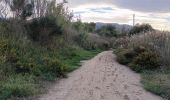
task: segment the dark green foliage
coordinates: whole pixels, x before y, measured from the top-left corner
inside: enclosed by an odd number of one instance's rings
[[[33,76],[25,75],[14,75],[12,76],[11,76],[6,80],[0,83],[0,99],[3,100],[8,100],[6,99],[13,96],[14,97],[21,97],[28,96],[38,93],[37,85],[34,82],[34,78]]]
[[[128,64],[131,62],[132,62],[133,59],[135,55],[136,55],[134,51],[129,49],[123,50],[125,49],[120,49],[116,51],[117,56],[118,54],[117,59],[119,63],[127,65]]]
[[[144,66],[144,69],[154,69],[159,67],[160,65],[160,59],[159,54],[155,53],[157,52],[149,51],[144,51],[146,52],[142,52],[139,56],[138,54],[138,57],[135,58],[133,63],[136,63],[138,65]]]
[[[153,31],[154,30],[151,25],[147,24],[143,24],[141,25],[137,25],[132,28],[129,33],[129,35],[133,35],[143,33],[150,31]]]
[[[82,23],[81,21],[78,21],[73,23],[73,26],[78,32],[82,31],[82,26],[83,28]]]
[[[78,68],[80,60],[89,58],[90,57],[94,56],[94,55],[99,52],[93,51],[87,51],[83,49],[79,48],[65,47],[60,49],[52,48],[54,49],[49,49],[46,47],[34,44],[34,42],[22,42],[19,41],[14,38],[12,39],[9,37],[4,37],[0,39],[0,91],[0,99],[2,100],[6,100],[6,98],[10,98],[11,96],[18,97],[23,97],[33,95],[35,95],[39,89],[38,81],[39,80],[53,80],[57,77],[66,77],[66,72],[72,71]],[[25,78],[27,77],[31,77],[29,79]]]
[[[42,68],[41,69],[42,73],[47,73],[51,75],[55,75],[53,77],[55,78],[57,76],[63,76],[64,78],[67,67],[57,59],[52,59],[47,58],[43,59],[43,61],[44,63]],[[47,66],[49,67],[46,67]]]
[[[84,23],[80,21],[82,20],[77,20],[79,21],[75,22],[72,24],[74,28],[78,31],[79,34],[75,35],[75,38],[74,39],[78,45],[88,50],[94,50],[99,48],[100,49],[107,49],[111,47],[109,46],[111,46],[109,42],[110,42],[109,39],[108,40],[105,36],[101,36],[97,33],[95,31],[96,24],[92,22],[90,23]],[[110,30],[111,31],[113,32],[111,27]],[[111,32],[110,34],[112,34]],[[113,29],[114,31],[114,28]]]
[[[136,71],[140,71],[139,72],[143,70],[152,70],[158,68],[160,65],[160,58],[158,54],[154,52],[149,51],[145,51],[143,52],[142,52],[136,56],[133,60],[129,65],[130,67]]]
[[[83,34],[79,34],[79,36],[78,36],[76,41],[78,41],[79,45],[80,45],[84,48],[87,49],[91,49],[91,47],[88,40],[87,41],[88,35],[87,33],[81,33]]]
[[[92,22],[91,21],[88,25],[88,28],[89,32],[94,32],[95,31],[96,23]]]
[[[66,73],[72,71],[76,69],[80,66],[80,60],[89,59],[95,55],[99,52],[98,48],[100,43],[105,43],[105,41],[99,42],[97,43],[96,40],[94,45],[90,40],[98,39],[103,40],[99,37],[94,37],[89,39],[90,36],[85,33],[94,31],[95,23],[87,23],[81,24],[79,30],[74,30],[71,25],[71,17],[69,12],[65,10],[63,3],[59,6],[56,7],[54,2],[48,2],[47,8],[43,9],[43,15],[37,15],[37,18],[32,17],[32,19],[26,20],[33,14],[37,12],[33,4],[26,4],[30,1],[26,2],[23,0],[8,0],[12,2],[8,2],[14,14],[14,18],[4,19],[0,24],[0,100],[7,100],[11,98],[16,98],[20,97],[25,99],[25,97],[30,96],[36,95],[42,87],[43,81],[49,80],[51,81],[57,78],[62,77],[66,77]],[[77,35],[79,40],[86,45],[76,45],[80,43],[72,39],[73,35]],[[43,0],[44,3],[47,4],[46,0]],[[34,3],[34,0],[29,0],[31,1]],[[87,50],[83,49],[86,47]],[[31,12],[34,10],[35,12]],[[79,25],[75,26],[79,27]],[[93,50],[90,49],[93,48]]]
[[[55,55],[57,58],[57,52],[55,53],[53,53],[54,51],[55,50],[46,50],[46,48],[44,47],[36,47],[31,44],[27,43],[27,46],[22,46],[17,42],[11,43],[12,41],[7,40],[4,42],[1,40],[4,44],[0,46],[2,47],[0,51],[2,57],[4,57],[3,61],[0,62],[5,63],[9,63],[13,66],[12,68],[15,72],[16,73],[32,73],[34,69],[34,67],[37,71],[40,65],[40,67],[45,67],[41,70],[40,70],[43,75],[43,70],[52,67],[57,67],[53,69],[53,73],[60,74],[60,71],[63,71],[64,73],[64,68],[62,64],[59,63],[61,62],[54,57]],[[44,59],[45,61],[44,57],[48,58],[47,59],[45,62]],[[50,57],[50,56],[52,52],[53,54],[54,55]],[[48,70],[49,72],[51,71],[49,70]],[[46,66],[47,68],[45,68]],[[37,59],[39,60],[36,60]]]
[[[136,47],[131,49],[117,49],[120,50],[116,52],[118,57],[117,58],[118,62],[120,62],[122,64],[128,65],[129,67],[138,72],[140,72],[144,70],[151,70],[155,69],[159,67],[161,62],[160,61],[160,57],[158,53],[159,52],[154,52],[150,50],[150,49],[143,46],[138,46],[140,47]]]
[[[86,33],[90,32],[89,33],[95,32],[95,30],[96,24],[92,22],[90,23],[85,23],[81,22],[81,20],[78,21],[73,23],[73,27],[79,32],[88,32]]]
[[[56,18],[54,17],[44,17],[40,18],[34,19],[32,21],[28,23],[28,30],[30,30],[29,34],[32,40],[41,42],[42,43],[50,41],[52,38],[53,37],[59,35],[61,35],[63,31],[61,25],[58,24]]]
[[[109,37],[117,37],[117,35],[118,35],[115,27],[111,25],[106,25],[108,26],[103,26],[103,27],[95,31],[99,34],[99,35]]]

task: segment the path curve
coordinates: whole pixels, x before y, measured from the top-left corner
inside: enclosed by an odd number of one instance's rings
[[[70,74],[68,78],[64,79],[62,79],[55,84],[55,85],[50,88],[48,94],[46,94],[40,97],[39,100],[162,100],[161,98],[150,93],[146,91],[142,88],[142,84],[140,82],[140,75],[135,73],[125,66],[118,64],[115,59],[116,58],[112,51],[106,51],[99,54],[95,57],[94,58],[83,63],[81,68],[77,70]]]

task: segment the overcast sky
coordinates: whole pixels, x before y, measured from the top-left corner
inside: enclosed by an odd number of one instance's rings
[[[67,0],[69,1],[68,5],[70,9],[74,11],[74,14],[78,16],[79,14],[81,17],[82,21],[87,22],[100,22],[113,23],[128,24],[132,25],[132,15],[135,14],[136,16],[136,23],[149,23],[155,28],[163,30],[170,30],[170,0]]]

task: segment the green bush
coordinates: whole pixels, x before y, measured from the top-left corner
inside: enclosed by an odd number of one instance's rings
[[[120,51],[120,48],[118,52],[117,50],[117,59],[119,63],[127,65],[128,64],[132,61],[135,55],[135,52],[133,50],[129,49],[124,49],[126,50],[122,49]]]
[[[57,76],[64,76],[65,69],[66,67],[62,62],[58,60],[58,54],[59,54],[56,49],[47,49],[46,47],[36,46],[32,45],[32,43],[27,43],[27,45],[22,45],[22,43],[19,43],[17,40],[13,42],[8,39],[3,39],[1,40],[0,41],[0,71],[2,71],[5,75],[11,73],[24,74],[28,73],[33,74],[37,76],[40,76],[44,74],[45,73],[49,73],[56,77]],[[70,54],[69,52],[70,56],[72,57],[75,54]],[[44,58],[47,58],[46,63]],[[68,57],[69,55],[65,55]],[[9,67],[6,67],[7,66]]]
[[[4,63],[6,60],[5,54],[6,54],[7,45],[7,41],[3,39],[1,39],[0,42],[0,64]]]
[[[129,33],[129,35],[133,35],[143,33],[150,31],[153,31],[154,30],[151,25],[147,24],[143,24],[141,25],[137,25],[132,28]]]
[[[34,77],[26,75],[27,76],[19,75],[15,75],[10,77],[5,81],[0,83],[0,99],[2,100],[6,100],[8,98],[13,96],[14,97],[23,97],[33,95],[35,95],[38,91],[37,87],[36,89],[37,85],[34,82]]]
[[[67,69],[65,68],[67,68],[64,64],[60,63],[62,62],[57,59],[52,59],[47,58],[43,59],[43,61],[44,63],[42,68],[41,69],[42,73],[47,73],[51,75],[55,78],[56,76],[60,77],[59,76],[65,77],[65,73]]]
[[[27,30],[30,30],[29,33],[28,33],[32,40],[41,42],[42,43],[46,42],[51,40],[54,35],[61,35],[63,31],[61,25],[58,24],[56,18],[54,17],[43,17],[41,18],[33,19],[32,21],[28,23],[29,24],[25,26],[27,26]]]
[[[134,47],[133,49],[123,49],[123,48],[117,52],[117,59],[119,63],[127,65],[134,70],[139,72],[145,70],[150,70],[155,69],[159,67],[161,62],[160,59],[159,53],[158,52],[154,52],[150,50],[150,49],[143,46],[136,46],[138,47]]]
[[[136,47],[132,47],[134,48],[134,52],[136,52],[138,54],[142,53],[150,49],[148,48],[150,47],[140,46],[134,46]]]
[[[105,26],[104,26],[97,30],[96,31],[99,35],[109,37],[117,37],[118,35],[118,33],[115,26],[111,25],[107,25]]]
[[[149,51],[145,51],[143,52],[142,52],[136,56],[133,60],[129,65],[133,70],[137,71],[141,72],[139,71],[148,70],[152,70],[158,68],[160,65],[160,58],[158,54],[154,52]]]
[[[65,77],[65,73],[67,68],[59,59],[59,54],[57,49],[48,49],[45,47],[34,45],[31,43],[27,43],[24,45],[16,40],[17,41],[9,41],[9,37],[8,39],[1,39],[0,42],[0,81],[0,100],[7,100],[5,99],[12,97],[10,96],[23,97],[33,95],[35,90],[34,81],[36,82],[39,80],[35,80],[31,78],[31,82],[27,77],[17,76],[16,75],[22,74],[23,76],[27,75],[29,77],[33,75],[34,77],[45,80],[53,80],[57,77],[61,77],[59,76]],[[14,76],[16,76],[16,77],[12,77]]]
[[[109,41],[101,36],[97,35],[99,34],[91,33],[84,33],[77,35],[75,41],[83,48],[89,50],[103,49],[104,50],[108,49],[110,46]]]
[[[46,17],[33,18],[29,20],[24,20],[19,17],[13,18],[5,19],[3,23],[0,23],[0,100],[6,100],[12,97],[17,98],[31,96],[37,93],[40,88],[39,85],[44,82],[40,83],[39,81],[52,80],[59,77],[65,77],[65,73],[74,70],[79,67],[80,60],[85,59],[92,57],[97,54],[96,49],[93,51],[88,51],[81,48],[71,48],[73,43],[73,38],[77,32],[77,31],[72,28],[70,24],[71,24],[71,18],[65,8],[55,7],[55,3],[52,2],[54,6],[50,6],[51,9],[51,14],[44,15]],[[84,43],[88,42],[88,46],[86,47],[97,47],[98,46],[93,46],[93,42],[89,42],[87,40],[83,40]],[[85,27],[90,31],[94,31],[92,28],[93,24],[91,27]],[[25,13],[27,18],[27,13],[31,16],[31,13],[26,11]],[[81,40],[86,38],[86,36],[82,36]],[[95,36],[92,40],[96,39]],[[98,42],[99,45],[102,42]],[[73,44],[77,45],[78,43]]]
[[[126,37],[128,38],[128,42],[124,42],[125,44],[125,46],[120,44],[120,45],[118,46],[123,48],[119,51],[121,52],[116,52],[116,53],[119,59],[119,53],[120,55],[123,51],[124,52],[129,48],[133,48],[133,51],[136,52],[136,56],[130,61],[132,62],[128,62],[128,66],[134,70],[142,73],[142,82],[146,90],[148,90],[158,95],[159,95],[167,100],[170,100],[170,68],[169,64],[170,54],[169,56],[170,51],[169,46],[170,48],[170,38],[169,32],[152,31],[142,34],[134,35],[130,37]],[[125,61],[127,60],[124,54],[125,53],[123,53],[123,57],[124,57],[123,61]],[[133,31],[133,34],[136,34],[136,32],[134,33]]]

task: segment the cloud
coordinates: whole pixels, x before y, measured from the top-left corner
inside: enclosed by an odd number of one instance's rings
[[[169,3],[170,5],[170,0],[68,0],[69,2],[69,6],[71,7],[75,7],[83,5],[92,4],[100,4],[98,5],[103,4],[113,5],[116,6],[120,8],[129,9],[134,11],[147,12],[156,12],[161,13],[170,12],[170,8]]]
[[[105,13],[115,10],[111,7],[102,7],[100,8],[89,8],[90,11],[102,13]]]
[[[71,7],[77,7],[83,5],[92,4],[96,5],[94,4],[108,4],[112,2],[112,0],[68,0],[70,8]]]
[[[149,12],[157,12],[161,13],[170,12],[170,8],[169,3],[170,5],[170,0],[113,0],[113,4],[117,5],[117,6],[122,8],[131,9],[136,11]]]
[[[137,11],[148,12],[156,12],[161,13],[170,12],[170,8],[169,3],[170,5],[170,0],[113,0],[113,4],[118,6],[119,7],[133,10]]]
[[[77,14],[77,16],[81,15],[81,17],[82,21],[89,22],[100,22],[115,23],[115,22],[118,23],[129,23],[132,19],[132,13],[133,15],[132,11],[124,9],[124,10],[116,8],[110,7],[112,6],[108,6],[106,7],[105,5],[97,7],[88,5],[89,6],[83,6],[75,8],[73,10],[76,16]]]
[[[98,22],[115,23],[128,24],[132,25],[132,15],[135,14],[136,14],[136,23],[147,23],[151,24],[154,28],[168,30],[170,30],[170,6],[167,4],[170,4],[170,0],[69,0],[70,3],[68,5],[70,9],[74,11],[76,17],[77,16],[81,15],[81,17],[82,21],[89,22]]]

